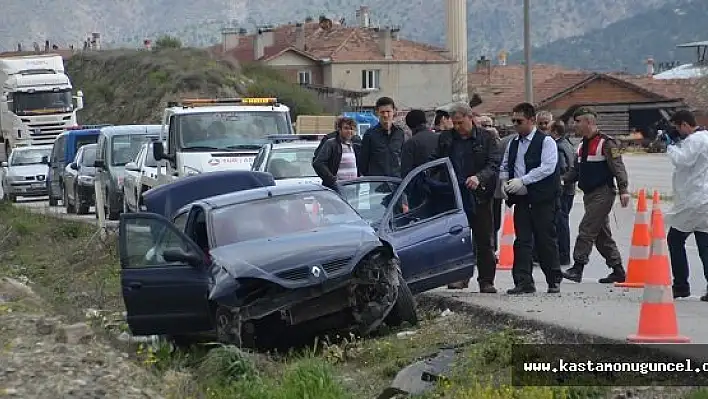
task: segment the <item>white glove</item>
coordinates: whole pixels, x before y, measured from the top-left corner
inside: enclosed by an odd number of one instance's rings
[[[520,195],[524,195],[526,192],[526,188],[521,179],[519,178],[515,178],[508,181],[504,187],[507,194]]]

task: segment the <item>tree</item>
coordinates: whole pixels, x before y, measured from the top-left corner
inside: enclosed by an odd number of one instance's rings
[[[171,36],[167,35],[163,35],[157,39],[153,47],[153,51],[157,51],[161,49],[172,48],[182,48],[182,42],[178,38]]]

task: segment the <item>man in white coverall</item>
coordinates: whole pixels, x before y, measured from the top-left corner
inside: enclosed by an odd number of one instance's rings
[[[667,236],[667,240],[673,275],[673,297],[678,298],[690,296],[690,287],[688,282],[689,268],[685,247],[686,238],[693,232],[703,266],[704,276],[708,282],[708,131],[698,127],[694,116],[691,112],[683,110],[673,114],[670,121],[675,130],[662,136],[667,144],[667,154],[674,167],[672,182],[674,195],[672,208],[666,213],[666,224],[670,226]],[[708,301],[708,293],[700,297],[701,301]]]

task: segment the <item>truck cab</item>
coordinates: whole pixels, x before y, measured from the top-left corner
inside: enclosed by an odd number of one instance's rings
[[[153,157],[165,167],[158,168],[158,177],[155,184],[160,185],[182,177],[209,172],[227,170],[250,170],[253,162],[261,147],[270,141],[269,136],[294,134],[288,107],[278,102],[276,98],[228,98],[226,99],[189,99],[169,104],[164,112],[163,127],[160,140],[153,145]]]
[[[2,87],[0,95],[0,144],[4,144],[4,150],[0,155],[7,157],[13,148],[21,146],[52,144],[57,136],[68,127],[77,125],[76,112],[83,108],[83,94],[80,90],[76,96],[72,96],[72,84],[65,72],[62,56],[54,54],[0,57],[0,83]]]

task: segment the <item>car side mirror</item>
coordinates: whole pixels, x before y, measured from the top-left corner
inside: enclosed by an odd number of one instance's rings
[[[94,167],[99,168],[103,168],[105,167],[105,163],[104,160],[95,160],[94,163]]]
[[[125,170],[130,171],[139,171],[139,168],[135,162],[128,162],[125,166]]]
[[[47,156],[42,156],[41,163],[49,165],[50,164],[49,157]]]
[[[74,170],[79,170],[79,167],[77,163],[75,162],[71,162],[73,163],[70,163],[69,167]]]
[[[163,259],[167,262],[182,262],[194,267],[198,267],[202,265],[203,259],[197,255],[193,253],[188,253],[180,249],[177,248],[173,249],[168,249],[163,252]]]
[[[153,156],[156,161],[159,161],[164,159],[169,161],[172,162],[174,161],[174,156],[166,153],[165,154],[163,142],[157,141],[152,144]]]

